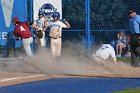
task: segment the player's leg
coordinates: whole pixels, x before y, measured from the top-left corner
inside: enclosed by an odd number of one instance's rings
[[[50,39],[50,43],[51,53],[54,58],[56,54],[55,53],[56,50],[55,45],[55,39],[50,38],[52,39]]]
[[[132,61],[131,65],[135,67],[136,67],[138,62],[136,61],[138,61],[137,58],[137,52],[136,54],[134,46],[131,50],[131,57]]]
[[[62,42],[61,38],[58,38],[57,41],[56,51],[56,55],[59,56],[61,55],[61,48]]]
[[[123,47],[121,43],[119,46],[119,54],[121,58],[122,50]]]
[[[23,39],[22,42],[25,50],[28,56],[34,57],[33,56],[30,45],[33,41],[33,38],[31,37],[29,38]]]
[[[46,46],[45,33],[46,32],[42,32],[43,34],[43,36],[40,40],[41,46]]]
[[[99,63],[103,60],[97,56],[96,53],[93,53],[92,55],[92,59],[97,62]]]
[[[116,46],[116,55],[118,55],[118,43]]]
[[[139,66],[140,68],[140,59],[139,61],[140,53],[140,46],[139,46],[135,48],[136,55],[137,57],[133,59],[136,61],[134,61],[137,67]]]

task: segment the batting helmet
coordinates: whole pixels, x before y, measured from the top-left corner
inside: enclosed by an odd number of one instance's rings
[[[60,16],[60,13],[58,12],[53,12],[52,17],[57,17],[59,20]]]
[[[114,49],[116,46],[116,41],[114,40],[113,39],[110,43],[110,44]]]
[[[20,19],[16,17],[15,17],[11,20],[14,22],[20,22]]]

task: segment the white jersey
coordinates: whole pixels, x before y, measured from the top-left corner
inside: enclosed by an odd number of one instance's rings
[[[113,47],[109,44],[102,44],[101,48],[100,48],[95,52],[95,56],[96,55],[100,58],[105,60],[109,58],[109,57],[114,58],[116,58],[115,53],[115,51]]]
[[[62,22],[58,20],[59,21],[53,22],[51,22],[51,21],[47,23],[47,28],[50,27],[50,34],[49,32],[50,37],[57,38],[57,37],[61,37],[62,35],[62,28],[66,28],[67,26]]]
[[[37,25],[37,30],[43,30],[45,18],[43,16],[41,19],[37,19],[35,22],[36,27]]]

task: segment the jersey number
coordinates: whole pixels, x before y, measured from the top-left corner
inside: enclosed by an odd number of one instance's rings
[[[106,46],[100,49],[102,49],[103,50],[110,47]]]
[[[21,31],[25,31],[25,30],[21,25],[20,28]]]

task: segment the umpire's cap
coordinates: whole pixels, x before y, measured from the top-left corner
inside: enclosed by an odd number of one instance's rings
[[[134,8],[133,10],[132,8],[129,12],[129,14],[131,14],[135,12]]]
[[[12,20],[12,22],[20,22],[20,19],[18,17],[14,17]]]

